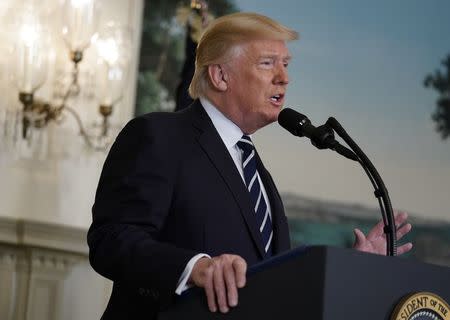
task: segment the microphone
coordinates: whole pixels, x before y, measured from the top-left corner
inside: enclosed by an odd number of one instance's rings
[[[290,108],[284,108],[279,114],[278,119],[278,123],[289,132],[296,136],[302,137],[304,136],[310,139],[312,144],[319,149],[330,149],[337,152],[347,158],[355,161],[359,161],[357,156],[350,150],[342,145],[334,139],[334,133],[331,127],[326,124],[318,127],[313,126],[310,120],[304,115]]]

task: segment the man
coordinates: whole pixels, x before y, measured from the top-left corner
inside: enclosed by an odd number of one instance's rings
[[[93,222],[88,235],[91,265],[101,274],[114,281],[112,295],[103,319],[147,319],[155,316],[159,308],[166,306],[174,295],[193,285],[205,288],[209,310],[225,312],[238,304],[238,289],[244,286],[247,266],[290,249],[288,227],[281,200],[273,181],[256,152],[248,135],[276,120],[281,109],[289,80],[287,70],[290,57],[285,41],[297,39],[297,33],[264,16],[248,13],[238,13],[219,18],[210,24],[199,42],[196,59],[196,69],[190,88],[190,95],[196,100],[189,108],[177,113],[154,113],[133,119],[119,135],[106,160],[100,180],[93,209]],[[385,253],[385,239],[382,234],[382,224],[378,224],[367,237],[359,230],[355,230],[357,249],[377,253]],[[396,216],[399,239],[411,229],[403,213]],[[398,252],[402,253],[411,249],[411,243],[399,247]]]

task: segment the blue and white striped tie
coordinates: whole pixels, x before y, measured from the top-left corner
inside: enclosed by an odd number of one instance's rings
[[[237,143],[238,147],[243,151],[242,161],[245,183],[250,194],[250,197],[254,205],[256,219],[262,238],[265,251],[267,255],[271,256],[271,247],[273,234],[272,223],[269,213],[269,209],[262,193],[259,176],[256,166],[256,155],[254,146],[249,136],[243,135],[241,139]]]

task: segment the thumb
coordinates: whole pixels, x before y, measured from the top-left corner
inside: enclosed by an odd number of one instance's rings
[[[366,241],[366,237],[362,231],[360,229],[356,228],[353,231],[355,236],[354,247],[355,248],[357,248],[361,246]]]
[[[188,284],[194,285],[200,287],[204,287],[205,282],[208,275],[208,270],[211,266],[211,259],[208,257],[202,257],[195,263],[188,279]]]

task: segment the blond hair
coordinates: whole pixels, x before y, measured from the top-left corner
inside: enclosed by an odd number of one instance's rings
[[[223,16],[213,21],[207,28],[200,39],[196,51],[195,72],[189,88],[189,93],[192,98],[195,99],[204,94],[210,85],[210,81],[208,75],[208,66],[213,64],[224,63],[233,51],[236,46],[251,40],[278,40],[289,41],[298,39],[298,33],[265,16],[254,13],[235,13],[229,15]]]

